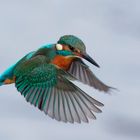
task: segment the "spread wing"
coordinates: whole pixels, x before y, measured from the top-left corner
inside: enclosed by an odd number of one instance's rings
[[[106,85],[97,78],[89,68],[81,59],[77,58],[77,59],[74,60],[76,61],[73,61],[68,71],[71,74],[81,82],[90,86],[94,87],[94,88],[99,90],[100,91],[108,92],[111,87],[110,87]]]
[[[76,122],[80,123],[81,121],[88,122],[88,118],[96,119],[94,112],[101,112],[101,110],[96,106],[103,106],[103,104],[98,101],[94,99],[88,95],[67,79],[68,74],[51,64],[47,64],[44,57],[40,56],[35,58],[34,58],[27,62],[19,65],[15,70],[16,82],[15,84],[18,91],[24,96],[26,100],[43,111],[51,117],[59,121],[68,122],[72,123]]]

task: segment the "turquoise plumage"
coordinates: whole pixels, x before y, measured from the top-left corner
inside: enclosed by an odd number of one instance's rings
[[[17,89],[25,98],[27,102],[29,102],[43,111],[51,117],[59,121],[68,122],[72,123],[76,122],[80,123],[81,121],[88,122],[88,118],[96,119],[94,112],[98,113],[102,111],[98,108],[104,105],[88,95],[78,87],[72,83],[73,80],[77,80],[83,83],[93,87],[101,91],[108,92],[111,88],[100,81],[92,72],[87,65],[83,62],[81,58],[84,58],[99,68],[99,65],[90,57],[86,53],[86,49],[84,43],[78,38],[72,35],[67,35],[60,38],[57,44],[53,44],[45,45],[40,48],[36,51],[31,52],[25,56],[14,65],[1,75],[0,80],[0,85],[14,83]]]

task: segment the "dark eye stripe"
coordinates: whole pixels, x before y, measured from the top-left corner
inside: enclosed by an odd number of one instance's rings
[[[73,51],[75,50],[75,48],[71,46],[69,46],[70,50]]]

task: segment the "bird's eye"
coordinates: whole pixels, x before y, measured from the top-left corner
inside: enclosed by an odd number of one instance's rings
[[[70,46],[69,47],[71,51],[74,51],[75,50],[74,47]]]
[[[56,44],[56,49],[58,50],[62,50],[63,48],[64,47],[60,44]]]

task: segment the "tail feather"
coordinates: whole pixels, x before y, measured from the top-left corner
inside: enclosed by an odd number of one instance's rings
[[[4,85],[2,84],[4,83],[0,82],[0,86]]]
[[[0,75],[0,86],[2,86],[4,82],[4,78]]]
[[[7,70],[2,73],[2,75],[0,75],[0,86],[4,85],[6,83],[4,83],[6,79],[12,79],[13,77],[13,73],[15,66],[15,64],[13,65],[7,69]]]

